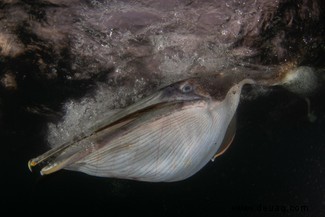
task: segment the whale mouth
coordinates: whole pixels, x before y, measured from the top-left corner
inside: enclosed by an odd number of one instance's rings
[[[113,175],[124,178],[134,178],[150,181],[165,181],[185,179],[189,174],[193,174],[212,158],[216,158],[227,150],[235,134],[235,120],[234,116],[239,102],[242,87],[246,84],[254,84],[254,80],[246,79],[232,83],[222,100],[213,100],[207,91],[208,87],[201,84],[199,80],[189,79],[168,86],[145,98],[97,124],[92,127],[89,135],[82,135],[77,139],[52,149],[28,162],[29,169],[40,168],[41,175],[47,175],[62,169],[68,169],[80,171],[99,176],[111,176],[111,170]],[[161,178],[150,178],[153,172],[149,169],[144,171],[148,176],[135,175],[125,176],[119,174],[123,169],[136,167],[131,171],[137,170],[141,171],[145,165],[157,164],[163,162],[156,167],[163,171],[172,164],[174,169],[165,177],[165,172],[155,174]],[[152,154],[153,150],[162,150],[161,157],[159,161]],[[118,163],[122,170],[112,169]],[[170,151],[175,149],[179,151]]]
[[[97,123],[89,129],[87,135],[83,134],[76,137],[74,140],[52,149],[37,157],[29,160],[28,165],[29,170],[32,171],[35,167],[40,168],[41,175],[49,174],[57,171],[81,159],[97,149],[92,142],[92,138],[95,138],[97,134],[108,129],[111,131],[118,131],[118,129],[134,120],[144,114],[166,106],[173,105],[184,102],[199,100],[207,97],[193,94],[188,97],[178,96],[171,96],[170,92],[172,91],[167,88],[163,88],[136,103],[131,105]]]

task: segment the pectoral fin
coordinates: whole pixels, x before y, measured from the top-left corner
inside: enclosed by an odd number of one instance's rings
[[[235,136],[236,130],[236,114],[235,114],[232,119],[228,127],[222,143],[220,147],[217,152],[211,160],[212,161],[216,160],[214,159],[216,158],[223,154],[229,148],[232,143],[233,140]]]

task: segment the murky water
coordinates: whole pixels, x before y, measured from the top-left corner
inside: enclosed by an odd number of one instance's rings
[[[306,100],[281,88],[259,91],[259,96],[241,102],[238,111],[238,127],[235,139],[229,150],[189,179],[173,183],[145,183],[133,181],[93,177],[81,173],[63,170],[49,176],[40,176],[37,172],[31,173],[27,166],[28,160],[46,151],[49,146],[71,139],[75,133],[83,132],[104,113],[108,114],[137,100],[161,86],[200,72],[208,73],[231,66],[238,62],[243,63],[271,65],[294,61],[298,51],[307,56],[298,63],[320,68],[324,67],[324,45],[321,41],[323,29],[316,30],[312,12],[306,18],[288,19],[297,16],[293,2],[280,4],[282,9],[273,14],[255,12],[249,4],[256,4],[263,9],[272,11],[274,5],[265,1],[206,1],[204,5],[196,1],[167,1],[163,4],[159,1],[138,2],[128,1],[86,1],[81,4],[70,3],[69,8],[81,13],[68,16],[69,10],[46,5],[6,0],[0,3],[0,9],[6,13],[0,25],[0,91],[1,199],[0,210],[25,213],[52,212],[64,213],[64,209],[76,213],[112,215],[116,213],[181,215],[188,214],[227,216],[325,216],[325,91],[323,86],[309,98],[310,106],[309,112]],[[258,25],[257,16],[271,22]],[[142,14],[133,12],[146,7]],[[201,12],[200,8],[209,9],[209,13]],[[54,25],[60,26],[59,31],[54,31]],[[283,27],[283,22],[294,27]],[[256,31],[264,27],[261,35]],[[52,14],[46,23],[44,18]],[[119,10],[130,12],[118,14]],[[299,21],[308,23],[300,26]],[[257,25],[253,28],[246,23]],[[135,32],[142,37],[134,37]],[[48,2],[65,3],[53,0]],[[108,8],[111,3],[116,6]],[[277,26],[272,28],[265,24]],[[41,28],[48,25],[52,28]],[[107,16],[115,12],[113,17]]]
[[[113,179],[92,177],[81,173],[66,171],[61,171],[52,175],[43,177],[36,173],[30,173],[27,167],[27,162],[31,156],[41,152],[39,144],[45,145],[42,134],[44,123],[36,117],[25,113],[16,113],[15,108],[11,108],[12,113],[5,113],[11,118],[2,132],[2,139],[3,154],[1,159],[3,175],[1,180],[4,193],[0,204],[5,207],[14,204],[32,213],[38,210],[60,210],[64,207],[71,211],[86,213],[103,213],[119,212],[150,213],[149,210],[162,214],[210,213],[214,212],[229,216],[247,215],[254,216],[271,216],[275,213],[281,216],[318,216],[323,213],[325,189],[324,182],[325,127],[325,116],[324,91],[311,98],[312,110],[316,118],[314,122],[308,121],[306,105],[304,100],[283,90],[277,90],[268,95],[251,102],[245,102],[240,105],[238,113],[238,130],[233,144],[224,155],[209,164],[199,173],[184,181],[166,184],[160,183],[155,184]],[[258,206],[307,206],[309,211],[260,211]]]

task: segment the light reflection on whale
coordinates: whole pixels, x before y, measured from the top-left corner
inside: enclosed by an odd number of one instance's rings
[[[49,174],[64,169],[79,171],[95,176],[120,178],[154,182],[168,182],[184,180],[197,172],[211,160],[225,152],[231,143],[235,133],[236,118],[235,114],[240,101],[242,87],[247,84],[252,84],[268,86],[289,84],[288,87],[298,92],[307,92],[310,86],[314,86],[315,78],[312,70],[300,67],[300,69],[283,71],[274,69],[267,73],[262,73],[254,71],[244,73],[240,72],[221,72],[217,74],[188,79],[174,83],[161,89],[155,93],[94,125],[89,131],[89,135],[81,135],[74,141],[52,149],[40,156],[29,161],[28,165],[30,169],[38,165],[41,169],[41,174]]]

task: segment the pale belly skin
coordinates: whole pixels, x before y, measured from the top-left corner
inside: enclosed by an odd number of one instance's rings
[[[80,171],[95,176],[110,177],[139,180],[140,181],[163,182],[179,181],[185,179],[199,171],[208,161],[210,161],[219,148],[226,130],[229,120],[233,113],[229,111],[229,115],[217,115],[224,112],[226,106],[220,106],[218,110],[211,111],[208,104],[205,101],[194,107],[185,108],[153,122],[142,122],[137,124],[134,129],[129,129],[133,132],[113,139],[108,138],[104,147],[98,150],[81,160],[67,167],[69,169]]]
[[[148,96],[148,100],[144,99],[145,108],[140,101],[133,106],[134,111],[127,108],[122,113],[126,114],[121,118],[114,120],[115,115],[95,127],[93,132],[77,141],[56,147],[40,156],[29,161],[30,169],[41,163],[46,165],[41,169],[41,174],[49,174],[62,169],[67,169],[79,171],[96,176],[119,178],[155,182],[167,182],[178,181],[188,178],[197,172],[211,160],[217,152],[223,151],[222,145],[230,124],[233,119],[239,103],[242,87],[246,84],[255,84],[252,79],[244,79],[230,84],[221,98],[211,97],[207,84],[204,79],[198,78],[196,79],[186,80],[164,88],[158,93],[158,104],[156,98]],[[223,75],[217,79],[225,79]]]

